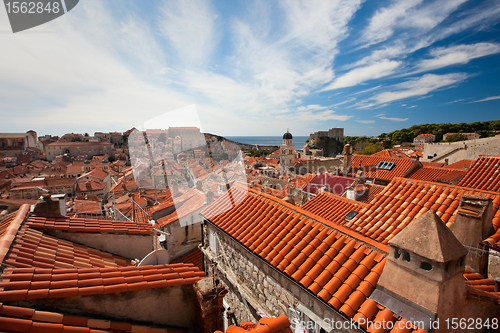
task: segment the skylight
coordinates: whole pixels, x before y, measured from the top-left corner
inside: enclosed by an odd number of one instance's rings
[[[395,165],[395,163],[394,162],[390,162],[382,161],[377,165],[377,169],[382,170],[388,170],[388,171],[392,169]]]
[[[351,211],[346,215],[345,220],[348,221],[352,220],[358,213],[358,212],[353,210]]]

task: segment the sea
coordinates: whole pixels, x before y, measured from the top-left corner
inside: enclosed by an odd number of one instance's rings
[[[279,146],[283,144],[283,140],[282,136],[226,136],[227,139],[241,143],[256,145],[270,145]],[[302,149],[305,143],[309,136],[293,136],[293,144],[295,145],[295,149]]]

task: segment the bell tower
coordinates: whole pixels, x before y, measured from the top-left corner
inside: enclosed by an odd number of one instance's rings
[[[287,131],[283,136],[283,143],[280,148],[280,162],[282,176],[288,173],[290,168],[294,166],[295,158],[295,149],[293,143],[293,137],[288,128]]]

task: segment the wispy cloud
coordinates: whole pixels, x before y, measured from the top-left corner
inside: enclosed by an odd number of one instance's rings
[[[356,120],[356,122],[367,124],[370,124],[376,122],[373,120]]]
[[[451,101],[441,104],[443,105],[447,105],[456,103],[461,102],[466,100],[468,99],[459,99],[457,100]]]
[[[494,96],[490,97],[483,99],[475,101],[469,102],[470,103],[476,103],[483,102],[487,101],[496,100],[500,99],[500,96]]]
[[[470,60],[500,52],[500,45],[495,43],[475,43],[477,44],[460,45],[449,47],[442,47],[431,50],[430,54],[433,58],[420,61],[416,66],[417,72],[434,70],[440,68],[452,65],[468,63]]]
[[[405,118],[389,117],[378,117],[381,119],[393,121],[398,122],[403,122],[408,120],[410,118]]]
[[[373,97],[373,100],[380,104],[394,101],[416,96],[421,96],[426,95],[430,92],[441,88],[448,87],[463,81],[467,78],[467,74],[461,73],[455,73],[451,74],[440,75],[428,74],[418,78],[412,79],[402,83],[394,85],[392,91],[383,92]]]
[[[384,60],[364,67],[359,67],[350,71],[336,79],[333,83],[322,89],[322,91],[325,91],[354,86],[361,83],[369,80],[376,79],[387,76],[393,73],[396,68],[400,65],[399,61]]]
[[[157,24],[161,34],[169,43],[176,52],[180,60],[189,64],[198,64],[206,62],[210,57],[217,43],[217,38],[215,26],[217,15],[213,9],[209,1],[203,0],[165,0],[160,10],[160,18]]]

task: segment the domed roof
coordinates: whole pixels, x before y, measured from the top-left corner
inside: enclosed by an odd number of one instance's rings
[[[290,131],[287,129],[287,131],[283,136],[284,141],[285,139],[288,140],[293,139],[292,134],[288,132]]]

